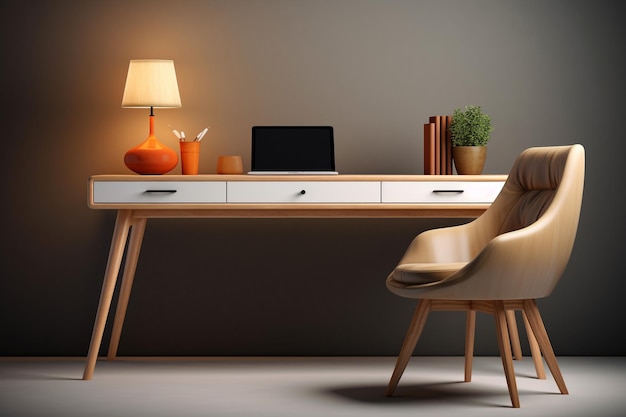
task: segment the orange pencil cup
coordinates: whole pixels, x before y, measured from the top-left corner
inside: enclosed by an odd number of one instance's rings
[[[200,141],[194,141],[190,142],[180,141],[181,166],[183,175],[198,175],[200,148]]]

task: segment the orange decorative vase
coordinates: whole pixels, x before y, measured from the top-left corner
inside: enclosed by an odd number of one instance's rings
[[[148,138],[141,144],[133,148],[126,152],[124,159],[126,166],[133,171],[139,174],[164,174],[175,168],[178,162],[178,157],[176,152],[162,144],[158,141],[154,134],[154,116],[150,115],[150,133]]]

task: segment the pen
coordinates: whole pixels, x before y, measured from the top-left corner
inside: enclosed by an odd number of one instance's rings
[[[194,141],[198,141],[198,142],[202,140],[203,136],[207,133],[208,129],[208,127],[207,127],[201,131],[196,137],[194,140]]]
[[[168,125],[172,130],[173,134],[180,140],[182,141],[184,139],[184,135],[181,139],[181,134],[175,129],[170,125]]]

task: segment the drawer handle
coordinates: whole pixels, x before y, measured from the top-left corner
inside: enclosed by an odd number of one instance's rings
[[[459,194],[464,192],[464,190],[439,190],[435,189],[437,190],[433,190],[433,193],[454,193]]]
[[[168,193],[170,194],[175,193],[178,191],[174,189],[148,189],[144,192],[147,193]]]
[[[299,194],[304,195],[306,194],[306,191],[305,190],[301,190]]]

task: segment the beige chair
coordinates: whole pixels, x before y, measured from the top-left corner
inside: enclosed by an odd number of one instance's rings
[[[542,353],[562,395],[568,393],[535,300],[549,295],[555,287],[569,261],[576,234],[582,201],[585,163],[585,152],[581,145],[530,148],[521,153],[516,160],[501,192],[490,207],[480,217],[466,224],[426,231],[417,236],[386,281],[388,289],[399,296],[420,300],[411,323],[387,389],[387,396],[392,395],[413,352],[430,311],[443,310],[456,310],[467,311],[465,379],[470,381],[476,311],[492,314],[495,318],[498,342],[509,392],[513,407],[520,407],[513,365],[508,325],[514,325],[515,310],[521,310],[526,326],[539,378],[543,369],[540,355]]]

